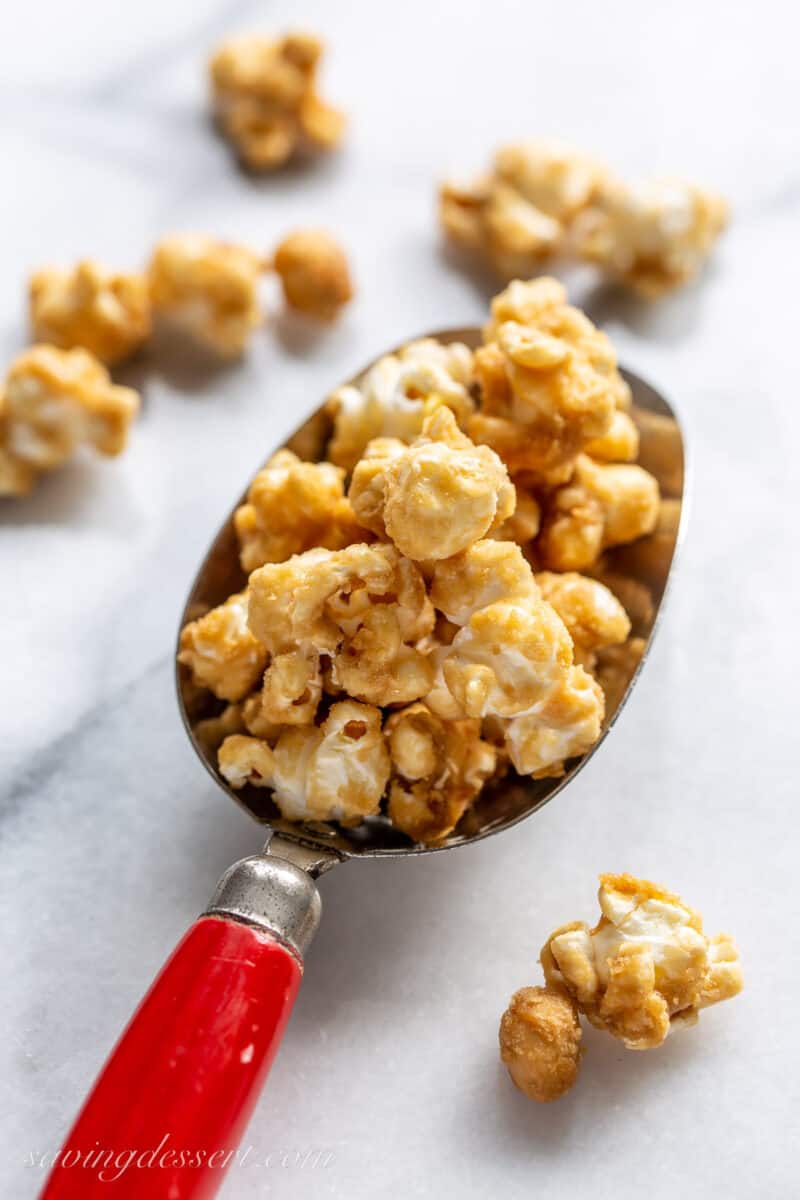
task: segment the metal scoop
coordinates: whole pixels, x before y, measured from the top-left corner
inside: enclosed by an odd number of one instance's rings
[[[563,777],[536,781],[511,775],[486,788],[450,835],[435,846],[414,844],[382,817],[369,817],[354,829],[326,823],[295,824],[284,820],[264,789],[231,790],[217,771],[215,751],[195,735],[198,722],[208,715],[183,671],[177,671],[178,704],[188,735],[208,772],[263,828],[268,840],[262,853],[236,863],[222,877],[206,911],[184,937],[150,989],[105,1066],[65,1144],[64,1152],[103,1147],[149,1151],[167,1140],[161,1158],[174,1149],[173,1158],[131,1172],[128,1191],[122,1176],[114,1196],[194,1200],[215,1195],[231,1162],[278,1045],[299,986],[304,953],[317,927],[321,905],[314,878],[347,859],[433,853],[474,842],[513,826],[556,796],[597,751],[620,713],[646,658],[659,617],[683,524],[684,452],[680,428],[671,407],[652,387],[628,371],[622,371],[633,392],[632,416],[641,434],[639,462],[658,479],[663,500],[660,524],[651,535],[605,553],[601,573],[628,609],[642,654],[620,662],[614,686],[607,689],[604,734],[588,754],[567,764]],[[218,532],[196,576],[179,627],[242,589],[246,581],[240,566],[232,511]],[[109,1185],[98,1170],[76,1174],[57,1166],[42,1195],[49,1198],[108,1196]],[[321,459],[332,429],[324,405],[286,443],[305,460]],[[431,334],[440,341],[480,345],[480,329],[467,328]],[[369,367],[348,382],[358,383]]]

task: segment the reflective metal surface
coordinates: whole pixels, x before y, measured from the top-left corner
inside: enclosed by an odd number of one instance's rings
[[[285,850],[276,852],[293,861],[301,858],[331,865],[342,858],[428,853],[473,841],[510,827],[543,806],[561,791],[601,746],[628,697],[648,653],[665,598],[671,568],[683,531],[685,462],[683,440],[677,420],[667,401],[645,381],[622,369],[633,393],[632,416],[642,436],[639,463],[657,477],[663,498],[661,520],[652,535],[605,553],[594,574],[608,581],[629,612],[633,625],[632,634],[645,642],[641,657],[621,666],[614,688],[607,690],[607,709],[604,733],[589,754],[570,763],[563,777],[536,781],[511,774],[485,788],[477,802],[443,843],[434,847],[413,844],[383,817],[370,818],[354,829],[343,829],[334,824],[293,824],[282,819],[267,790],[248,787],[234,792],[216,771],[215,752],[204,746],[194,733],[196,723],[224,707],[211,696],[199,697],[183,667],[177,670],[178,701],[185,727],[202,762],[221,788],[258,821],[278,833]],[[246,578],[240,567],[232,511],[216,536],[192,586],[179,628],[243,588]],[[304,423],[286,444],[304,459],[317,460],[322,457],[332,427],[323,406]],[[463,341],[474,347],[480,344],[480,329],[466,328],[428,334],[444,342]],[[348,381],[357,382],[369,367]]]

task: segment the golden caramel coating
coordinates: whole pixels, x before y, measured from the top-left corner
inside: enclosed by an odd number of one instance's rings
[[[485,257],[499,274],[506,277],[531,274],[539,268],[543,260],[562,250],[569,224],[590,202],[605,174],[598,164],[558,143],[533,140],[502,146],[496,153],[492,170],[467,187],[447,182],[440,188],[439,205],[440,221],[444,232],[453,242]]]
[[[722,196],[681,180],[651,180],[632,187],[611,179],[601,188],[590,206],[577,221],[572,235],[577,255],[600,266],[615,278],[648,297],[657,297],[690,279],[698,273],[728,221],[728,207]]]
[[[346,122],[342,113],[323,102],[316,91],[316,72],[324,48],[320,39],[308,33],[294,32],[277,39],[251,34],[229,40],[218,48],[209,64],[215,114],[222,130],[233,143],[242,162],[254,170],[268,170],[281,166],[296,154],[331,149],[340,142]]]
[[[582,1033],[576,1009],[569,998],[563,991],[547,987],[526,987],[517,991],[512,997],[501,1021],[499,1033],[500,1055],[515,1085],[530,1098],[542,1102],[548,1102],[559,1098],[574,1084],[579,1069]]]
[[[234,523],[239,541],[242,567],[248,573],[269,562],[282,562],[294,555],[319,546],[330,549],[340,549],[356,541],[368,540],[368,535],[357,523],[349,502],[344,496],[344,470],[327,463],[305,463],[289,450],[279,450],[253,480],[245,503],[236,510]]]
[[[544,599],[550,603],[564,622],[573,641],[575,661],[593,672],[599,650],[624,643],[630,632],[631,624],[626,611],[608,587],[596,580],[573,572],[560,573],[540,572],[535,577]]]
[[[130,425],[139,409],[139,395],[133,389],[113,385],[106,367],[84,349],[63,350],[49,345],[35,345],[16,357],[9,368],[0,400],[0,495],[24,494],[32,488],[38,473],[61,466],[81,445],[88,445],[104,455],[116,456],[124,450]]]
[[[607,462],[633,462],[638,457],[640,440],[637,426],[627,412],[622,409],[616,409],[612,416],[611,423],[605,434],[593,439],[586,444],[585,451],[592,459]]]
[[[535,544],[544,566],[557,571],[581,571],[591,567],[605,548],[630,542],[654,530],[659,519],[660,501],[658,485],[654,477],[637,465],[599,463],[584,455],[579,455],[569,482],[556,489],[549,498],[545,509],[541,532]]]
[[[243,699],[254,687],[264,672],[268,656],[265,648],[250,631],[247,624],[247,591],[233,596],[198,619],[185,626],[181,633],[178,660],[189,668],[194,683],[210,690],[221,699],[236,701]]]
[[[459,429],[450,409],[441,408],[425,420],[421,434],[399,453],[392,443],[389,454],[381,457],[387,439],[381,439],[378,452],[355,468],[348,496],[358,520],[380,535],[388,537],[406,557],[418,561],[445,559],[463,550],[507,519],[514,512],[515,492],[502,461],[489,447],[476,447]]]
[[[477,542],[461,553],[435,564],[431,575],[430,597],[434,607],[456,626],[467,625],[474,613],[500,601],[517,599],[522,602],[529,600],[533,604],[540,600],[541,594],[530,567],[517,544],[492,539]]]
[[[249,620],[251,629],[274,655],[301,647],[325,655],[329,660],[331,685],[372,704],[408,703],[426,694],[433,682],[433,665],[429,658],[435,611],[426,593],[424,581],[414,564],[400,556],[392,545],[381,544],[354,544],[338,552],[314,549],[280,564],[267,564],[251,575]]]
[[[137,351],[149,336],[151,328],[150,301],[146,278],[140,274],[113,273],[93,261],[86,260],[78,263],[73,269],[49,268],[38,271],[31,277],[29,285],[29,306],[31,327],[35,340],[68,349],[82,347],[107,364],[117,364]]]
[[[316,318],[328,321],[333,320],[354,295],[348,261],[344,251],[336,240],[324,230],[309,229],[295,231],[287,235],[274,251],[273,265],[281,281],[286,302],[290,307]]]
[[[421,433],[424,420],[441,406],[449,407],[462,425],[474,407],[469,388],[472,379],[473,353],[462,343],[441,344],[432,339],[422,339],[408,344],[396,353],[384,356],[369,370],[358,385],[347,385],[334,392],[329,399],[328,406],[334,420],[334,431],[328,450],[329,460],[351,471],[371,440],[381,437],[394,438],[409,443]]]
[[[181,234],[164,237],[156,247],[148,268],[150,296],[154,311],[222,357],[237,357],[242,353],[252,332],[263,321],[258,299],[258,285],[263,266],[259,256],[247,248],[199,234]]]
[[[544,277],[526,283],[516,280],[492,302],[492,319],[485,332],[485,344],[475,353],[475,373],[480,389],[480,409],[467,421],[467,431],[474,440],[491,445],[504,460],[512,474],[524,472],[548,486],[564,481],[578,453],[594,440],[608,437],[617,412],[629,404],[629,390],[617,369],[615,356],[607,337],[581,313],[567,304],[565,289],[554,279]]]
[[[548,985],[564,988],[592,1024],[613,1034],[631,1049],[648,1049],[661,1044],[675,1025],[694,1023],[701,1008],[738,994],[743,983],[736,946],[726,934],[709,940],[703,932],[702,918],[675,895],[650,882],[627,875],[603,875],[599,895],[602,918],[592,930],[581,921],[563,926],[551,934],[540,956]]]
[[[569,667],[542,701],[528,712],[505,721],[498,721],[498,728],[503,733],[505,748],[515,769],[521,774],[535,778],[558,777],[564,773],[566,760],[586,753],[597,741],[601,734],[604,715],[604,696],[599,684],[581,665]]]
[[[265,672],[257,719],[262,727],[277,725],[306,725],[314,722],[322,693],[322,671],[319,654],[312,649],[297,649],[278,654],[272,658]],[[250,725],[254,725],[255,715],[252,711],[247,714]]]
[[[282,729],[272,747],[264,740],[239,736],[229,737],[220,747],[218,759],[221,774],[233,788],[249,785],[272,788],[275,802],[286,819],[300,821],[339,821],[345,824],[357,824],[363,817],[377,813],[390,773],[390,761],[383,734],[380,709],[348,700],[333,705],[321,726],[296,726]]]
[[[388,814],[394,826],[406,833],[415,841],[431,844],[439,842],[453,830],[496,768],[496,750],[481,739],[479,721],[445,721],[436,716],[423,703],[416,703],[390,714],[384,727],[392,765],[388,807]]]

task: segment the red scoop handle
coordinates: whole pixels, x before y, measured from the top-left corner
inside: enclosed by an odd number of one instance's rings
[[[274,1057],[294,1003],[302,973],[301,959],[264,929],[217,915],[201,917],[189,930],[159,974],[112,1053],[69,1134],[41,1196],[43,1200],[143,1200],[205,1200],[216,1195],[227,1168],[236,1161],[237,1148]]]

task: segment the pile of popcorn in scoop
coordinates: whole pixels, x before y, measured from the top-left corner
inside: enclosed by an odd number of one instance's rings
[[[446,181],[439,193],[441,226],[449,239],[482,257],[502,278],[531,274],[556,255],[594,264],[609,276],[647,297],[656,297],[691,279],[699,271],[728,220],[727,205],[721,196],[682,179],[666,178],[627,184],[597,160],[554,141],[530,140],[503,146],[496,151],[491,169],[466,186]]]
[[[27,494],[42,473],[62,465],[81,445],[89,445],[106,455],[118,455],[126,446],[128,428],[140,406],[136,391],[114,385],[106,368],[132,357],[149,341],[156,320],[175,328],[218,357],[235,358],[243,353],[251,335],[266,319],[258,294],[263,273],[272,269],[280,280],[287,306],[318,320],[333,320],[353,295],[348,260],[336,240],[323,230],[307,229],[290,232],[267,259],[250,248],[194,233],[164,237],[156,247],[145,272],[120,274],[87,259],[70,269],[52,267],[35,272],[29,283],[30,323],[37,343],[14,360],[0,392],[0,497]]]
[[[499,1035],[501,1057],[517,1087],[533,1099],[549,1102],[564,1094],[577,1078],[581,1054],[580,1013],[596,1028],[608,1032],[630,1049],[645,1050],[660,1046],[672,1031],[697,1023],[699,1010],[739,994],[743,985],[738,948],[727,933],[709,937],[703,932],[702,916],[684,903],[679,897],[650,882],[627,875],[603,875],[599,892],[601,917],[594,929],[579,921],[563,925],[551,934],[540,954],[547,986],[527,987],[516,992],[502,1018]]]
[[[192,682],[227,706],[197,727],[197,736],[218,749],[218,768],[231,787],[268,787],[284,818],[354,825],[382,812],[411,839],[433,845],[447,837],[490,780],[510,770],[536,779],[561,775],[566,760],[586,753],[600,736],[604,717],[602,679],[607,654],[636,649],[626,608],[598,577],[603,550],[650,534],[660,515],[657,481],[637,464],[638,434],[629,412],[630,395],[607,337],[567,301],[563,286],[546,277],[512,284],[495,299],[480,348],[423,339],[379,360],[356,385],[342,387],[327,400],[332,429],[325,462],[306,462],[281,449],[258,474],[234,520],[247,587],[183,629],[179,657]]]

